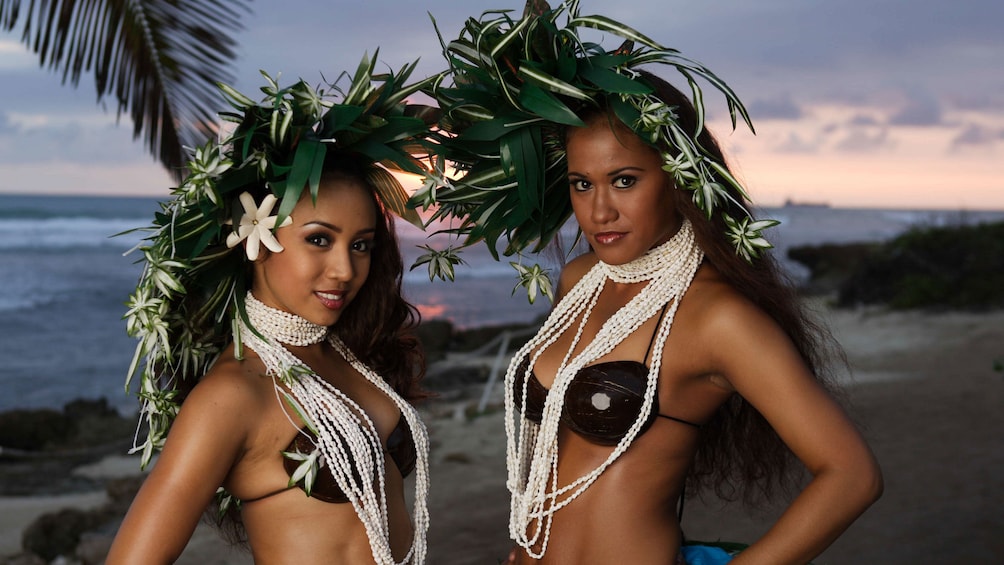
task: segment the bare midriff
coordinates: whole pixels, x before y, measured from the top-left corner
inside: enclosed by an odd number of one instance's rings
[[[302,565],[341,563],[365,564],[374,563],[367,533],[351,503],[333,504],[308,498],[302,490],[295,488],[245,506],[242,510],[242,514],[254,560],[257,565],[296,563]],[[387,493],[398,492],[397,496],[389,494],[387,502],[390,525],[391,546],[396,561],[403,559],[410,547],[413,533],[409,514],[402,493],[401,478],[388,476]]]
[[[690,428],[671,421],[658,421],[644,434],[590,486],[570,503],[553,514],[548,546],[540,560],[531,559],[524,550],[517,551],[516,563],[545,565],[623,563],[642,565],[665,565],[674,563],[682,540],[676,509],[687,468],[695,447],[697,434]],[[606,459],[612,448],[593,444],[563,428],[559,433],[558,485],[564,485],[589,472]],[[532,534],[535,523],[527,532]]]

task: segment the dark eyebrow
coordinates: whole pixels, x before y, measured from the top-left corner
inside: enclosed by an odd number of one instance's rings
[[[344,231],[340,227],[330,223],[318,220],[304,223],[304,227],[313,225],[323,227],[332,231],[336,233],[341,233]],[[369,234],[373,234],[376,232],[376,228],[375,227],[369,228],[360,231],[357,235]]]
[[[606,173],[606,177],[615,177],[629,171],[642,171],[644,168],[633,166],[626,166]],[[585,178],[584,174],[569,170],[568,175],[570,177],[578,177]]]
[[[315,220],[304,224],[305,228],[307,226],[315,225],[326,228],[337,233],[341,233],[342,229],[336,225],[328,223],[323,221]]]
[[[629,171],[641,171],[644,169],[640,167],[630,166],[626,166],[607,173],[607,177],[615,177]]]

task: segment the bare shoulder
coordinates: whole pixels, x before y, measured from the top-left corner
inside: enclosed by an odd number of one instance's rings
[[[686,327],[687,342],[691,351],[706,360],[703,367],[710,372],[721,374],[730,374],[729,380],[735,378],[736,369],[767,359],[789,359],[792,363],[801,362],[788,335],[771,315],[726,281],[713,266],[705,264],[701,267],[680,306],[675,322],[681,327]]]
[[[264,367],[255,354],[247,352],[244,359],[236,359],[228,348],[195,387],[183,403],[182,408],[200,408],[235,414],[244,414],[253,413],[272,397],[272,382],[264,373]]]
[[[563,296],[569,290],[591,269],[597,264],[598,260],[595,254],[590,252],[578,256],[566,264],[561,271],[558,288],[559,296]]]
[[[724,338],[747,332],[750,328],[770,320],[769,316],[724,279],[712,265],[705,264],[699,270],[681,303],[679,317],[685,317],[689,331],[698,332],[706,338]]]

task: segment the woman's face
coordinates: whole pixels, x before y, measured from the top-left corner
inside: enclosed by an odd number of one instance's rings
[[[673,200],[673,187],[668,176],[662,169],[662,158],[657,152],[614,118],[614,124],[604,114],[590,121],[586,127],[571,128],[566,136],[570,197],[575,216],[588,242],[601,261],[617,265],[632,261],[654,247],[669,240],[679,229],[681,221]]]
[[[376,230],[377,212],[368,188],[360,182],[342,177],[322,177],[315,206],[306,190],[291,213],[292,223],[276,230],[276,238],[285,249],[280,253],[268,253],[254,265],[255,273],[252,290],[255,296],[265,304],[300,316],[318,325],[330,326],[336,323],[347,306],[353,300],[368,277]]]

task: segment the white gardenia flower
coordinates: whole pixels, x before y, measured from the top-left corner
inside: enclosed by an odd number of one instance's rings
[[[228,248],[232,248],[242,241],[247,240],[245,248],[248,259],[252,261],[257,260],[261,243],[272,252],[280,252],[284,249],[275,238],[272,231],[276,226],[277,216],[270,215],[277,200],[273,194],[268,194],[263,200],[260,207],[256,205],[254,199],[247,191],[238,196],[244,210],[239,226],[228,236],[226,242]],[[287,226],[292,222],[292,218],[287,216],[279,227]]]

